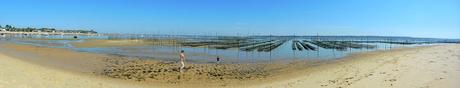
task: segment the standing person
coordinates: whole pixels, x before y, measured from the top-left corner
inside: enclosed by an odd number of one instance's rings
[[[217,56],[216,61],[217,65],[218,64],[220,63],[220,59],[219,56]]]
[[[180,57],[180,64],[181,62],[180,72],[183,72],[183,70],[185,66],[185,60],[186,58],[185,57],[184,50],[181,50]]]

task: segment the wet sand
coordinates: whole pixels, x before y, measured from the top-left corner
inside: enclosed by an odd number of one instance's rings
[[[56,48],[51,48],[39,46],[25,45],[16,44],[9,42],[5,42],[1,41],[0,46],[1,48],[0,53],[8,56],[35,64],[53,68],[61,69],[70,71],[87,73],[91,73],[95,71],[101,70],[105,67],[104,66],[100,64],[104,64],[103,59],[101,58],[106,58],[111,56],[99,54],[94,54],[82,52],[74,52],[66,49]]]
[[[138,88],[143,87],[143,85],[133,84],[126,82],[122,82],[122,80],[109,79],[92,75],[76,73],[72,72],[55,69],[35,64],[2,54],[0,54],[0,88],[127,88],[134,87]]]
[[[29,63],[46,68],[62,70],[63,71],[86,75],[102,77],[106,79],[122,80],[130,83],[147,85],[151,86],[166,85],[169,87],[187,87],[191,86],[200,87],[233,87],[237,86],[244,87],[248,85],[260,84],[259,82],[273,75],[279,74],[283,72],[284,68],[289,68],[286,66],[298,65],[302,64],[307,65],[302,63],[292,64],[282,62],[259,64],[217,64],[213,63],[207,64],[199,64],[187,63],[186,71],[183,74],[178,71],[179,64],[172,62],[166,62],[151,60],[146,60],[146,58],[125,57],[117,56],[96,54],[81,52],[75,52],[70,50],[59,48],[52,48],[24,45],[19,45],[11,43],[1,43],[2,50],[0,50],[0,54]]]
[[[174,62],[163,62],[134,58],[113,56],[71,51],[63,49],[18,45],[10,43],[2,43],[0,53],[0,88],[7,87],[13,88],[22,87],[44,88],[55,87],[62,87],[71,88],[80,87],[125,88],[130,87],[135,88],[144,87],[197,87],[201,88],[230,87],[246,87],[263,88],[270,87],[277,88],[282,87],[307,88],[365,88],[369,87],[376,88],[412,88],[416,87],[443,88],[458,88],[460,85],[454,83],[460,81],[460,45],[447,45],[399,49],[388,51],[379,51],[368,53],[357,54],[335,61],[326,62],[319,64],[303,63],[303,61],[299,61],[295,63],[289,63],[245,64],[189,64],[188,69],[184,74],[177,71],[178,64]]]

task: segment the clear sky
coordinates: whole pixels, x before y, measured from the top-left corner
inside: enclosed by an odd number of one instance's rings
[[[141,33],[164,34],[185,34],[190,35],[194,34],[209,35],[246,35],[251,34],[294,35],[369,35],[392,36],[430,37],[441,38],[460,38],[460,0],[0,0],[0,25],[10,24],[21,27],[51,27],[61,29],[93,29],[100,32],[107,33]]]

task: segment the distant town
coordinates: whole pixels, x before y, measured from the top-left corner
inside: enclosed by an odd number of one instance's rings
[[[15,27],[11,25],[0,25],[0,33],[5,34],[97,34],[97,32],[93,30],[58,30],[54,28],[31,28],[33,27],[21,28]]]

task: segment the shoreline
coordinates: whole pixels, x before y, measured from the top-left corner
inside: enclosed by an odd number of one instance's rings
[[[124,59],[122,60],[115,60],[120,62],[125,61],[134,61],[134,63],[113,65],[119,67],[116,69],[125,69],[129,70],[134,68],[124,68],[128,66],[132,66],[145,65],[145,63],[159,63],[154,60],[145,60],[138,58],[129,58],[110,55],[98,54],[83,52],[72,51],[72,50],[61,48],[52,48],[36,46],[28,45],[19,45],[12,43],[2,43],[0,47],[8,47],[3,49],[5,50],[0,50],[0,54],[7,54],[7,56],[11,56],[17,59],[46,67],[53,69],[57,69],[77,73],[82,73],[86,75],[96,75],[105,77],[111,79],[121,79],[118,77],[105,76],[111,74],[100,74],[106,70],[111,70],[106,68],[106,65],[111,63],[104,61],[110,59],[110,60],[117,59]],[[175,82],[170,82],[151,80],[138,82],[132,79],[122,78],[123,80],[137,82],[137,84],[146,84],[150,82],[156,82],[161,84],[170,85],[176,85],[179,83],[178,87],[183,86],[203,86],[200,84],[211,82],[208,86],[220,87],[220,85],[231,84],[235,85],[251,81],[262,81],[256,76],[259,74],[249,75],[241,74],[239,69],[245,70],[246,69],[253,69],[244,67],[251,67],[261,65],[264,67],[271,67],[266,70],[260,70],[263,71],[270,71],[268,72],[264,72],[260,75],[276,73],[270,70],[271,69],[280,69],[282,68],[277,66],[288,66],[292,64],[282,63],[284,64],[261,64],[257,63],[253,64],[220,64],[218,68],[224,70],[214,70],[216,64],[188,64],[187,67],[194,69],[186,74],[179,74],[176,72],[167,72],[164,76],[174,78],[173,75],[191,76],[192,78],[183,80],[179,80],[164,78],[161,80],[172,81],[177,81]],[[218,74],[240,74],[234,77],[252,77],[248,79],[246,78],[241,78],[236,79],[231,76],[218,76],[216,77],[227,78],[232,77],[228,80],[222,80],[224,81],[214,80],[217,78],[201,79],[202,78],[209,78],[205,75],[197,75],[197,73]],[[176,63],[171,64],[165,64],[167,65],[160,68],[165,68],[178,67]],[[201,85],[188,85],[189,84],[193,84],[195,83]],[[197,82],[187,80],[199,80]],[[13,55],[18,53],[21,55]],[[133,59],[131,60],[125,60],[127,59]],[[156,64],[153,64],[155,68]],[[186,85],[181,85],[185,83]],[[245,82],[238,82],[243,81]]]
[[[300,72],[295,78],[282,81],[274,82],[273,84],[256,86],[263,88],[275,88],[279,87],[298,88],[307,88],[311,87],[316,88],[455,88],[460,87],[456,82],[460,81],[460,45],[456,44],[444,45],[428,46],[405,48],[401,48],[393,50],[358,53],[351,55],[331,64],[326,64],[307,70]]]
[[[0,31],[0,34],[11,35],[19,35],[17,34],[22,35],[22,34],[33,35],[83,35],[92,36],[97,35],[99,34],[85,33],[72,33],[56,32],[16,32],[4,31]]]
[[[244,87],[313,87],[323,87],[328,88],[333,86],[336,87],[370,87],[369,85],[367,86],[353,84],[352,86],[346,85],[349,82],[339,81],[346,78],[336,77],[340,79],[340,80],[331,80],[335,83],[342,83],[340,84],[327,84],[332,82],[327,80],[328,78],[324,78],[312,77],[312,75],[325,74],[329,77],[333,77],[337,75],[349,75],[346,71],[341,73],[340,70],[360,70],[364,70],[369,69],[359,65],[366,65],[369,67],[382,64],[382,63],[377,62],[379,57],[377,57],[382,55],[386,58],[381,58],[385,65],[391,62],[393,60],[385,60],[393,55],[396,56],[401,56],[400,53],[413,54],[408,52],[422,52],[419,50],[431,50],[435,48],[441,48],[446,49],[453,48],[460,49],[459,44],[455,45],[450,45],[432,46],[412,48],[405,48],[393,50],[385,51],[377,51],[366,53],[360,53],[354,54],[342,59],[335,61],[328,62],[320,65],[311,66],[306,68],[301,68],[305,66],[293,65],[289,65],[283,68],[282,72],[277,73],[267,78],[260,79],[246,80],[242,82],[235,81],[225,82],[224,83],[225,86],[217,84],[210,84],[205,87],[237,87],[235,86]],[[100,59],[89,58],[83,59],[88,61],[87,62],[77,63],[73,63],[82,58],[76,57],[67,58],[68,62],[48,62],[53,60],[48,60],[41,62],[38,60],[32,58],[22,57],[9,57],[15,53],[22,53],[20,52],[12,52],[6,53],[2,50],[0,54],[3,58],[10,58],[6,60],[16,59],[20,59],[12,62],[17,63],[30,63],[33,67],[33,65],[44,66],[39,68],[44,68],[52,70],[61,69],[73,69],[75,72],[64,70],[62,72],[69,72],[80,75],[88,77],[89,76],[95,76],[91,74],[85,74],[85,69],[77,69],[83,66],[90,67],[94,70],[100,70],[104,67],[99,68],[96,66],[87,66],[89,62],[98,62],[96,60],[104,60],[99,58],[105,58],[110,57],[105,55],[95,54],[81,52],[77,52],[63,49],[58,49],[42,47],[32,48],[37,46],[28,46],[24,45],[23,49],[30,53],[38,53],[49,52],[51,51],[64,53],[67,55],[74,55],[84,57],[97,57]],[[124,83],[119,85],[144,85],[144,87],[152,87],[153,84],[159,84],[157,83],[151,83],[150,81],[142,82],[132,82],[132,80],[122,80],[103,76],[100,78],[104,81],[111,80],[119,80]],[[177,84],[178,86],[173,87],[185,87],[189,86],[202,87],[205,82],[198,81],[194,83],[201,83],[201,85],[193,84],[193,82],[188,82]],[[457,69],[458,69],[459,61],[455,61],[458,63],[452,63],[448,65],[457,64],[457,67],[451,74],[454,74],[454,78],[459,78],[455,74],[459,74],[459,70],[455,71]],[[67,56],[57,56],[53,54],[43,55],[44,56],[37,55],[37,57],[52,57],[56,58],[63,57],[69,57]],[[70,65],[70,67],[56,67],[57,65],[48,65],[51,63],[65,63],[65,65]],[[452,54],[451,59],[460,58],[460,56]],[[166,84],[162,87],[171,87],[171,85],[177,85],[175,84]],[[338,73],[333,74],[328,71],[333,71],[338,69]],[[348,68],[345,66],[355,66],[358,68]],[[362,75],[364,72],[357,72],[356,75]],[[87,73],[91,73],[91,70],[86,69]],[[361,79],[356,82],[362,82],[364,78]],[[460,86],[452,84],[451,88],[454,86],[458,87]],[[364,63],[369,61],[373,63]],[[79,74],[78,72],[83,72],[83,74]],[[354,79],[359,77],[354,77],[350,79]],[[109,87],[107,86],[98,86],[101,87]],[[313,81],[318,81],[316,82],[310,83]],[[3,45],[0,45],[3,49]],[[373,58],[371,59],[365,59],[367,58]],[[63,61],[61,60],[55,60],[58,61]],[[1,80],[7,80],[5,79],[0,79]],[[161,87],[159,86],[153,86],[156,87]],[[389,56],[385,56],[386,55],[391,55]],[[72,63],[74,67],[72,67]],[[349,77],[345,79],[349,79]]]

